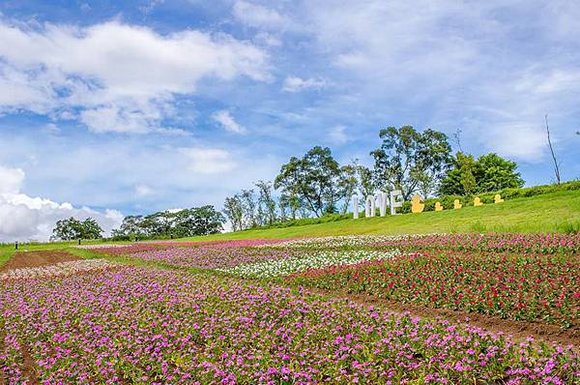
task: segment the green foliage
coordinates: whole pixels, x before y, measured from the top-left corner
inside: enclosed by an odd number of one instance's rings
[[[338,163],[333,157],[330,148],[317,146],[310,150],[301,158],[292,157],[287,164],[282,165],[280,173],[274,180],[274,188],[281,189],[283,194],[290,197],[297,197],[318,217],[328,213],[333,213],[337,211],[337,205],[340,200],[345,198],[345,184],[343,178],[343,173]]]
[[[119,229],[113,230],[113,239],[122,240],[147,239],[150,238],[178,238],[219,233],[223,228],[223,224],[225,220],[224,216],[211,205],[186,209],[173,212],[167,211],[158,212],[147,216],[131,216],[125,217]]]
[[[428,196],[435,191],[438,184],[449,164],[451,149],[446,134],[430,129],[420,132],[416,131],[412,126],[404,126],[400,128],[390,127],[380,130],[379,135],[383,142],[380,147],[370,153],[374,157],[375,163],[374,171],[377,185],[382,190],[393,190],[397,189],[402,191],[404,199],[408,200],[413,193],[418,191],[424,196]]]
[[[503,158],[494,153],[482,155],[475,161],[471,155],[458,152],[453,159],[452,168],[448,170],[441,184],[439,191],[441,195],[467,195],[502,190],[508,188],[521,188],[524,182],[517,170],[517,163]]]
[[[80,221],[71,216],[70,218],[57,221],[56,225],[53,231],[52,239],[64,240],[87,239],[97,239],[102,237],[103,230],[95,220],[89,217],[83,221]]]
[[[320,217],[310,218],[303,218],[274,223],[274,224],[267,226],[260,227],[259,229],[278,228],[284,228],[297,226],[301,226],[333,222],[340,221],[352,218],[352,214],[348,213],[342,213],[340,214],[326,214]]]

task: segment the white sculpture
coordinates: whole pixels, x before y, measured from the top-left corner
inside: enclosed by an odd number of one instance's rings
[[[402,198],[402,194],[401,190],[394,190],[390,192],[390,201],[391,215],[397,215],[396,208],[401,207],[402,207],[403,203]]]
[[[365,217],[374,217],[376,212],[375,207],[375,197],[371,195],[366,198],[365,207]]]
[[[387,193],[381,192],[379,192],[376,196],[376,200],[378,200],[378,204],[380,213],[381,218],[382,217],[386,216],[387,211],[388,197]]]
[[[402,207],[403,203],[402,198],[402,192],[399,190],[394,190],[388,194],[384,192],[380,192],[375,195],[370,195],[366,197],[365,204],[365,217],[374,217],[376,214],[376,209],[378,205],[381,218],[387,215],[387,206],[390,206],[391,215],[396,215],[397,213],[396,208]],[[358,208],[359,206],[359,198],[356,194],[352,196],[353,219],[359,219],[359,214]]]

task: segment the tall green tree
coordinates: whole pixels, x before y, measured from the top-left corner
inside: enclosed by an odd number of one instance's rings
[[[78,220],[71,216],[70,218],[57,221],[51,239],[69,240],[84,239],[97,239],[102,237],[103,230],[95,219],[89,217],[82,221]]]
[[[338,203],[344,196],[344,189],[341,185],[342,171],[339,164],[333,157],[331,151],[328,147],[316,146],[310,150],[301,158],[293,157],[281,167],[280,174],[275,178],[274,187],[281,190],[286,196],[295,197],[303,201],[307,208],[318,217],[328,213],[336,212]]]
[[[144,215],[131,215],[124,217],[119,229],[114,229],[112,232],[112,238],[133,239],[141,239],[146,238],[150,235],[146,233],[147,229],[143,224],[144,220]]]
[[[359,164],[358,159],[356,159],[350,164],[342,167],[343,172],[342,183],[344,186],[344,194],[345,196],[343,208],[343,213],[348,210],[352,196],[356,193],[359,197],[359,204],[362,208],[365,203],[365,197],[376,194],[376,185],[372,170],[363,165]]]
[[[243,229],[243,216],[244,218],[243,205],[240,196],[237,194],[231,197],[226,197],[224,204],[224,212],[226,216],[230,222],[232,226],[232,231],[239,231]]]
[[[223,224],[225,221],[225,217],[211,205],[205,205],[205,206],[186,209],[173,213],[173,221],[171,235],[176,238],[198,236],[218,233],[223,230]]]
[[[273,187],[272,182],[260,180],[254,184],[258,191],[258,204],[260,216],[260,223],[264,225],[272,225],[277,219],[276,206],[276,202],[273,196]]]
[[[400,189],[405,200],[409,199],[414,192],[421,192],[425,197],[435,192],[441,179],[449,165],[451,150],[447,137],[444,133],[430,129],[419,132],[411,126],[404,126],[399,128],[389,127],[380,130],[379,136],[382,140],[381,146],[370,153],[375,161],[374,171],[375,181],[378,188],[387,190]]]

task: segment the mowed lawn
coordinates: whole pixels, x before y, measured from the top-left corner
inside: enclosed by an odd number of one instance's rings
[[[275,238],[307,237],[358,234],[405,234],[438,233],[491,232],[529,233],[556,232],[576,232],[580,230],[580,191],[562,191],[555,193],[540,195],[534,197],[509,200],[499,204],[489,204],[478,207],[467,207],[457,210],[447,210],[440,212],[428,212],[385,217],[363,218],[310,225],[281,228],[257,229],[209,236],[188,238],[189,240]]]

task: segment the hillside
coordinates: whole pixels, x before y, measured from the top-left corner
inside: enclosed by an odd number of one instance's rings
[[[272,238],[302,237],[356,234],[397,234],[475,232],[509,232],[528,233],[551,232],[576,232],[580,230],[580,190],[563,191],[526,198],[518,198],[499,204],[489,204],[479,207],[465,207],[459,210],[446,210],[442,212],[426,212],[419,214],[405,214],[397,216],[366,218],[284,228],[259,229],[201,237],[186,238],[190,240]]]

